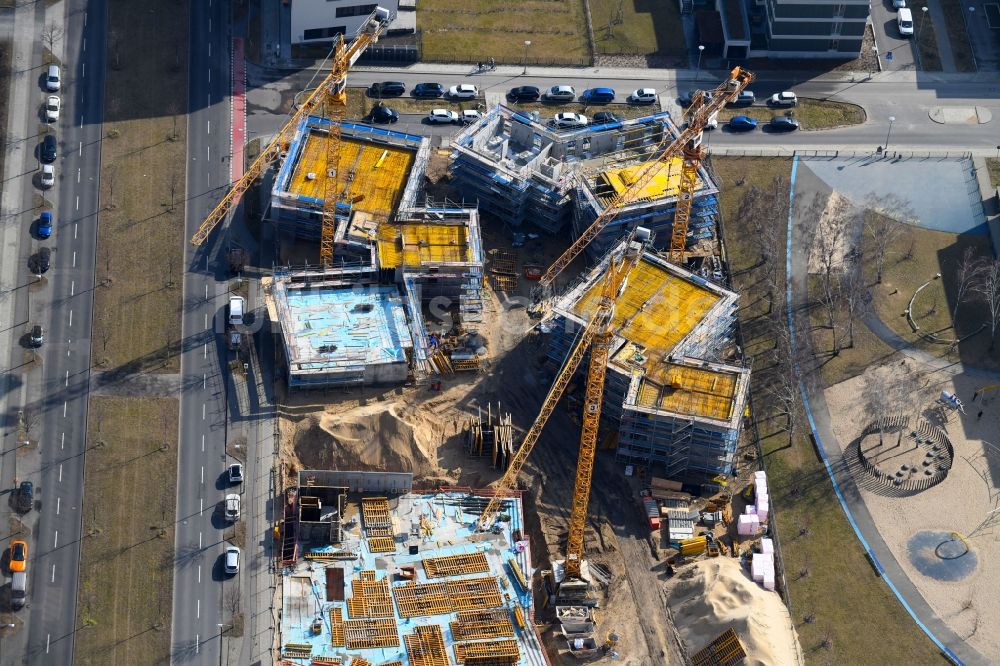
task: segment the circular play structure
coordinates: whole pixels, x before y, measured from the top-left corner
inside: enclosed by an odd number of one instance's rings
[[[922,574],[938,581],[954,582],[962,579],[974,572],[978,564],[977,554],[971,547],[968,539],[960,533],[943,531],[923,530],[912,535],[907,543],[907,556],[913,566]]]
[[[864,429],[857,445],[858,458],[865,473],[884,488],[898,492],[915,493],[931,487],[944,480],[952,466],[954,458],[954,449],[944,430],[921,419],[911,428],[909,416],[887,416],[875,420]]]

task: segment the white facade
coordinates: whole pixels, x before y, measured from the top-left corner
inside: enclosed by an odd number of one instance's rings
[[[290,25],[291,43],[297,44],[321,43],[330,41],[338,34],[343,34],[349,39],[353,37],[366,19],[378,5],[394,14],[398,7],[398,0],[309,0],[292,0]]]

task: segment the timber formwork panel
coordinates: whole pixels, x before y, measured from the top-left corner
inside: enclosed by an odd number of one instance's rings
[[[448,595],[455,611],[474,610],[499,607],[503,605],[503,600],[499,588],[497,578],[492,576],[477,578],[447,581]]]
[[[368,570],[360,572],[359,578],[352,582],[352,597],[347,600],[348,613],[351,618],[378,618],[395,617],[388,579],[374,580],[375,572]]]
[[[366,497],[362,499],[362,515],[366,531],[369,531],[369,536],[387,536],[383,533],[371,534],[369,530],[376,529],[388,529],[391,536],[392,521],[388,501],[386,497]]]
[[[403,666],[403,662],[398,660],[393,661],[389,662],[385,662],[380,666]]]
[[[490,568],[489,564],[484,553],[478,551],[473,553],[423,559],[424,570],[428,578],[433,578],[484,573],[489,572]]]
[[[342,657],[316,656],[311,658],[311,665],[314,666],[319,665],[340,666],[344,663]]]
[[[404,639],[411,666],[450,666],[441,628],[437,625],[417,626],[413,634],[405,635]]]
[[[692,666],[736,666],[742,663],[747,654],[736,632],[731,628],[724,632],[692,657]]]
[[[425,615],[433,615],[451,612],[452,608],[448,593],[448,586],[444,583],[437,583],[423,584],[409,583],[405,585],[396,586],[392,588],[399,611],[400,616],[406,618]]]
[[[352,656],[349,666],[372,666],[371,662],[365,658],[360,656]]]
[[[395,620],[390,618],[380,619],[367,619],[348,620],[342,625],[347,649],[355,650],[394,647],[399,647],[399,637],[397,624]]]
[[[336,647],[345,647],[345,642],[344,623],[342,615],[342,609],[339,607],[333,607],[329,610],[329,614],[331,629],[331,644]]]
[[[482,666],[511,666],[518,663],[520,656],[520,652],[517,641],[513,639],[503,639],[499,640],[468,643],[457,643],[453,645],[457,664],[478,664]]]
[[[307,643],[286,643],[282,649],[282,657],[287,658],[309,658],[312,653],[312,645]]]
[[[499,608],[474,611],[465,611],[457,613],[457,620],[449,624],[455,641],[464,641],[499,638],[514,637],[514,627],[507,609]]]
[[[394,552],[396,549],[396,543],[394,538],[382,536],[380,537],[372,537],[368,538],[368,546],[370,551],[374,553],[385,553]]]

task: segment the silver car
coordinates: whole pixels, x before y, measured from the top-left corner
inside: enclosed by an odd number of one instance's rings
[[[225,549],[224,558],[224,564],[225,572],[231,575],[239,572],[241,551],[237,546],[230,545]]]
[[[543,96],[546,100],[554,101],[567,102],[574,101],[576,94],[575,89],[571,86],[561,85],[557,85],[546,90]]]

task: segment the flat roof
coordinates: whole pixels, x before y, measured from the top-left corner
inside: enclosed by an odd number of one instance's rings
[[[399,290],[395,285],[369,286],[355,285],[350,287],[292,288],[279,290],[279,311],[292,371],[349,369],[368,364],[406,362],[405,349],[413,347]]]
[[[696,327],[720,300],[721,296],[666,268],[663,264],[654,261],[645,253],[629,275],[625,287],[617,302],[611,325],[618,335],[643,347],[648,352],[661,358],[668,353]],[[571,313],[585,321],[589,321],[597,307],[601,295],[602,279],[593,279],[583,296],[572,305]]]
[[[378,229],[378,248],[380,265],[385,268],[394,268],[401,267],[415,269],[431,264],[464,263],[472,262],[473,258],[469,243],[469,228],[464,224],[438,224],[417,222],[382,224]]]
[[[667,197],[677,197],[679,190],[683,158],[672,158],[662,165],[658,173],[650,179],[642,189],[641,194],[637,199],[647,199],[654,200]],[[599,174],[598,180],[614,190],[615,194],[621,195],[626,191],[641,177],[640,173],[647,163],[643,163],[620,168],[609,169]],[[697,182],[696,188],[701,189],[702,185],[700,177]]]
[[[636,402],[638,406],[698,417],[727,421],[732,417],[740,375],[734,372],[669,363],[660,363],[647,369],[647,373],[639,387]]]
[[[341,137],[340,157],[337,168],[338,187],[348,193],[342,198],[355,209],[387,217],[393,212],[404,189],[414,157],[414,151],[396,146],[363,142],[353,138]],[[327,180],[326,163],[329,140],[327,132],[310,126],[306,130],[301,148],[298,154],[291,177],[288,182],[288,192],[293,195],[314,199],[320,202],[324,199]]]
[[[405,666],[462,663],[462,656],[476,654],[484,656],[511,655],[518,666],[547,666],[544,653],[533,625],[532,592],[521,585],[515,570],[528,582],[532,576],[530,548],[526,542],[514,542],[514,532],[526,533],[520,500],[514,497],[502,511],[511,518],[497,534],[475,532],[475,523],[485,499],[466,492],[410,493],[399,496],[349,494],[343,517],[344,541],[304,551],[300,561],[282,573],[283,605],[280,624],[282,652],[291,656],[288,646],[296,644],[311,657],[341,657],[344,663],[358,657],[374,665],[398,662]],[[318,634],[311,629],[318,619]],[[308,488],[300,488],[300,494],[308,494]],[[412,578],[404,571],[412,566]]]

